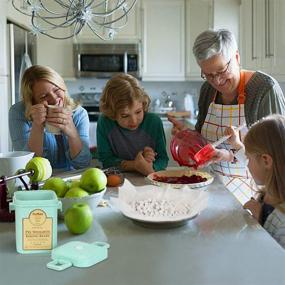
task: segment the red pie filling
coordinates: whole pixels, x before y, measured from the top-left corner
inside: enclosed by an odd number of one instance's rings
[[[207,181],[207,178],[197,175],[193,174],[195,175],[188,176],[184,175],[179,177],[163,176],[154,175],[153,178],[153,180],[160,182],[175,184],[190,184],[203,182]]]

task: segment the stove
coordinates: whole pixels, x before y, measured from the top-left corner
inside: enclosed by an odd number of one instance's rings
[[[101,93],[97,92],[80,92],[82,93],[77,93],[72,95],[72,98],[77,101],[79,101],[83,108],[87,111],[89,118],[90,123],[89,134],[89,146],[91,149],[97,146],[96,133],[97,124],[98,118],[100,114],[99,107],[99,102],[101,95]]]
[[[82,93],[77,93],[73,95],[72,96],[74,100],[79,101],[83,108],[85,108],[88,113],[89,118],[90,122],[97,122],[100,113],[99,108],[99,102],[101,95],[101,93],[99,92],[80,92]]]

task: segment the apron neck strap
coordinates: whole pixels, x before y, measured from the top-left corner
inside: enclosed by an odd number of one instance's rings
[[[245,102],[245,96],[246,98],[245,89],[246,73],[244,70],[240,70],[240,80],[238,88],[238,104],[244,104]],[[216,98],[216,97],[218,93],[217,89],[216,91],[213,100],[214,103]]]
[[[242,70],[240,72],[240,80],[238,88],[238,104],[244,104],[245,102],[245,95],[246,97],[245,90],[245,72],[246,71]]]

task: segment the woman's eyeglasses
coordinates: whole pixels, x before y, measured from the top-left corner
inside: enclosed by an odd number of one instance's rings
[[[219,79],[224,78],[224,76],[226,76],[229,72],[229,67],[231,62],[231,58],[228,63],[225,66],[223,71],[219,72],[218,72],[215,74],[206,74],[201,71],[201,77],[204,81],[205,80],[213,81],[218,78]]]

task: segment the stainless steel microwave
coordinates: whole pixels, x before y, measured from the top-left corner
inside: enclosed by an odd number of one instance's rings
[[[139,44],[103,44],[100,43],[96,44],[74,44],[73,51],[74,49],[74,61],[76,76],[79,77],[86,77],[109,78],[115,74],[121,72],[130,74],[138,78],[142,77],[141,76],[140,71],[140,53]]]

